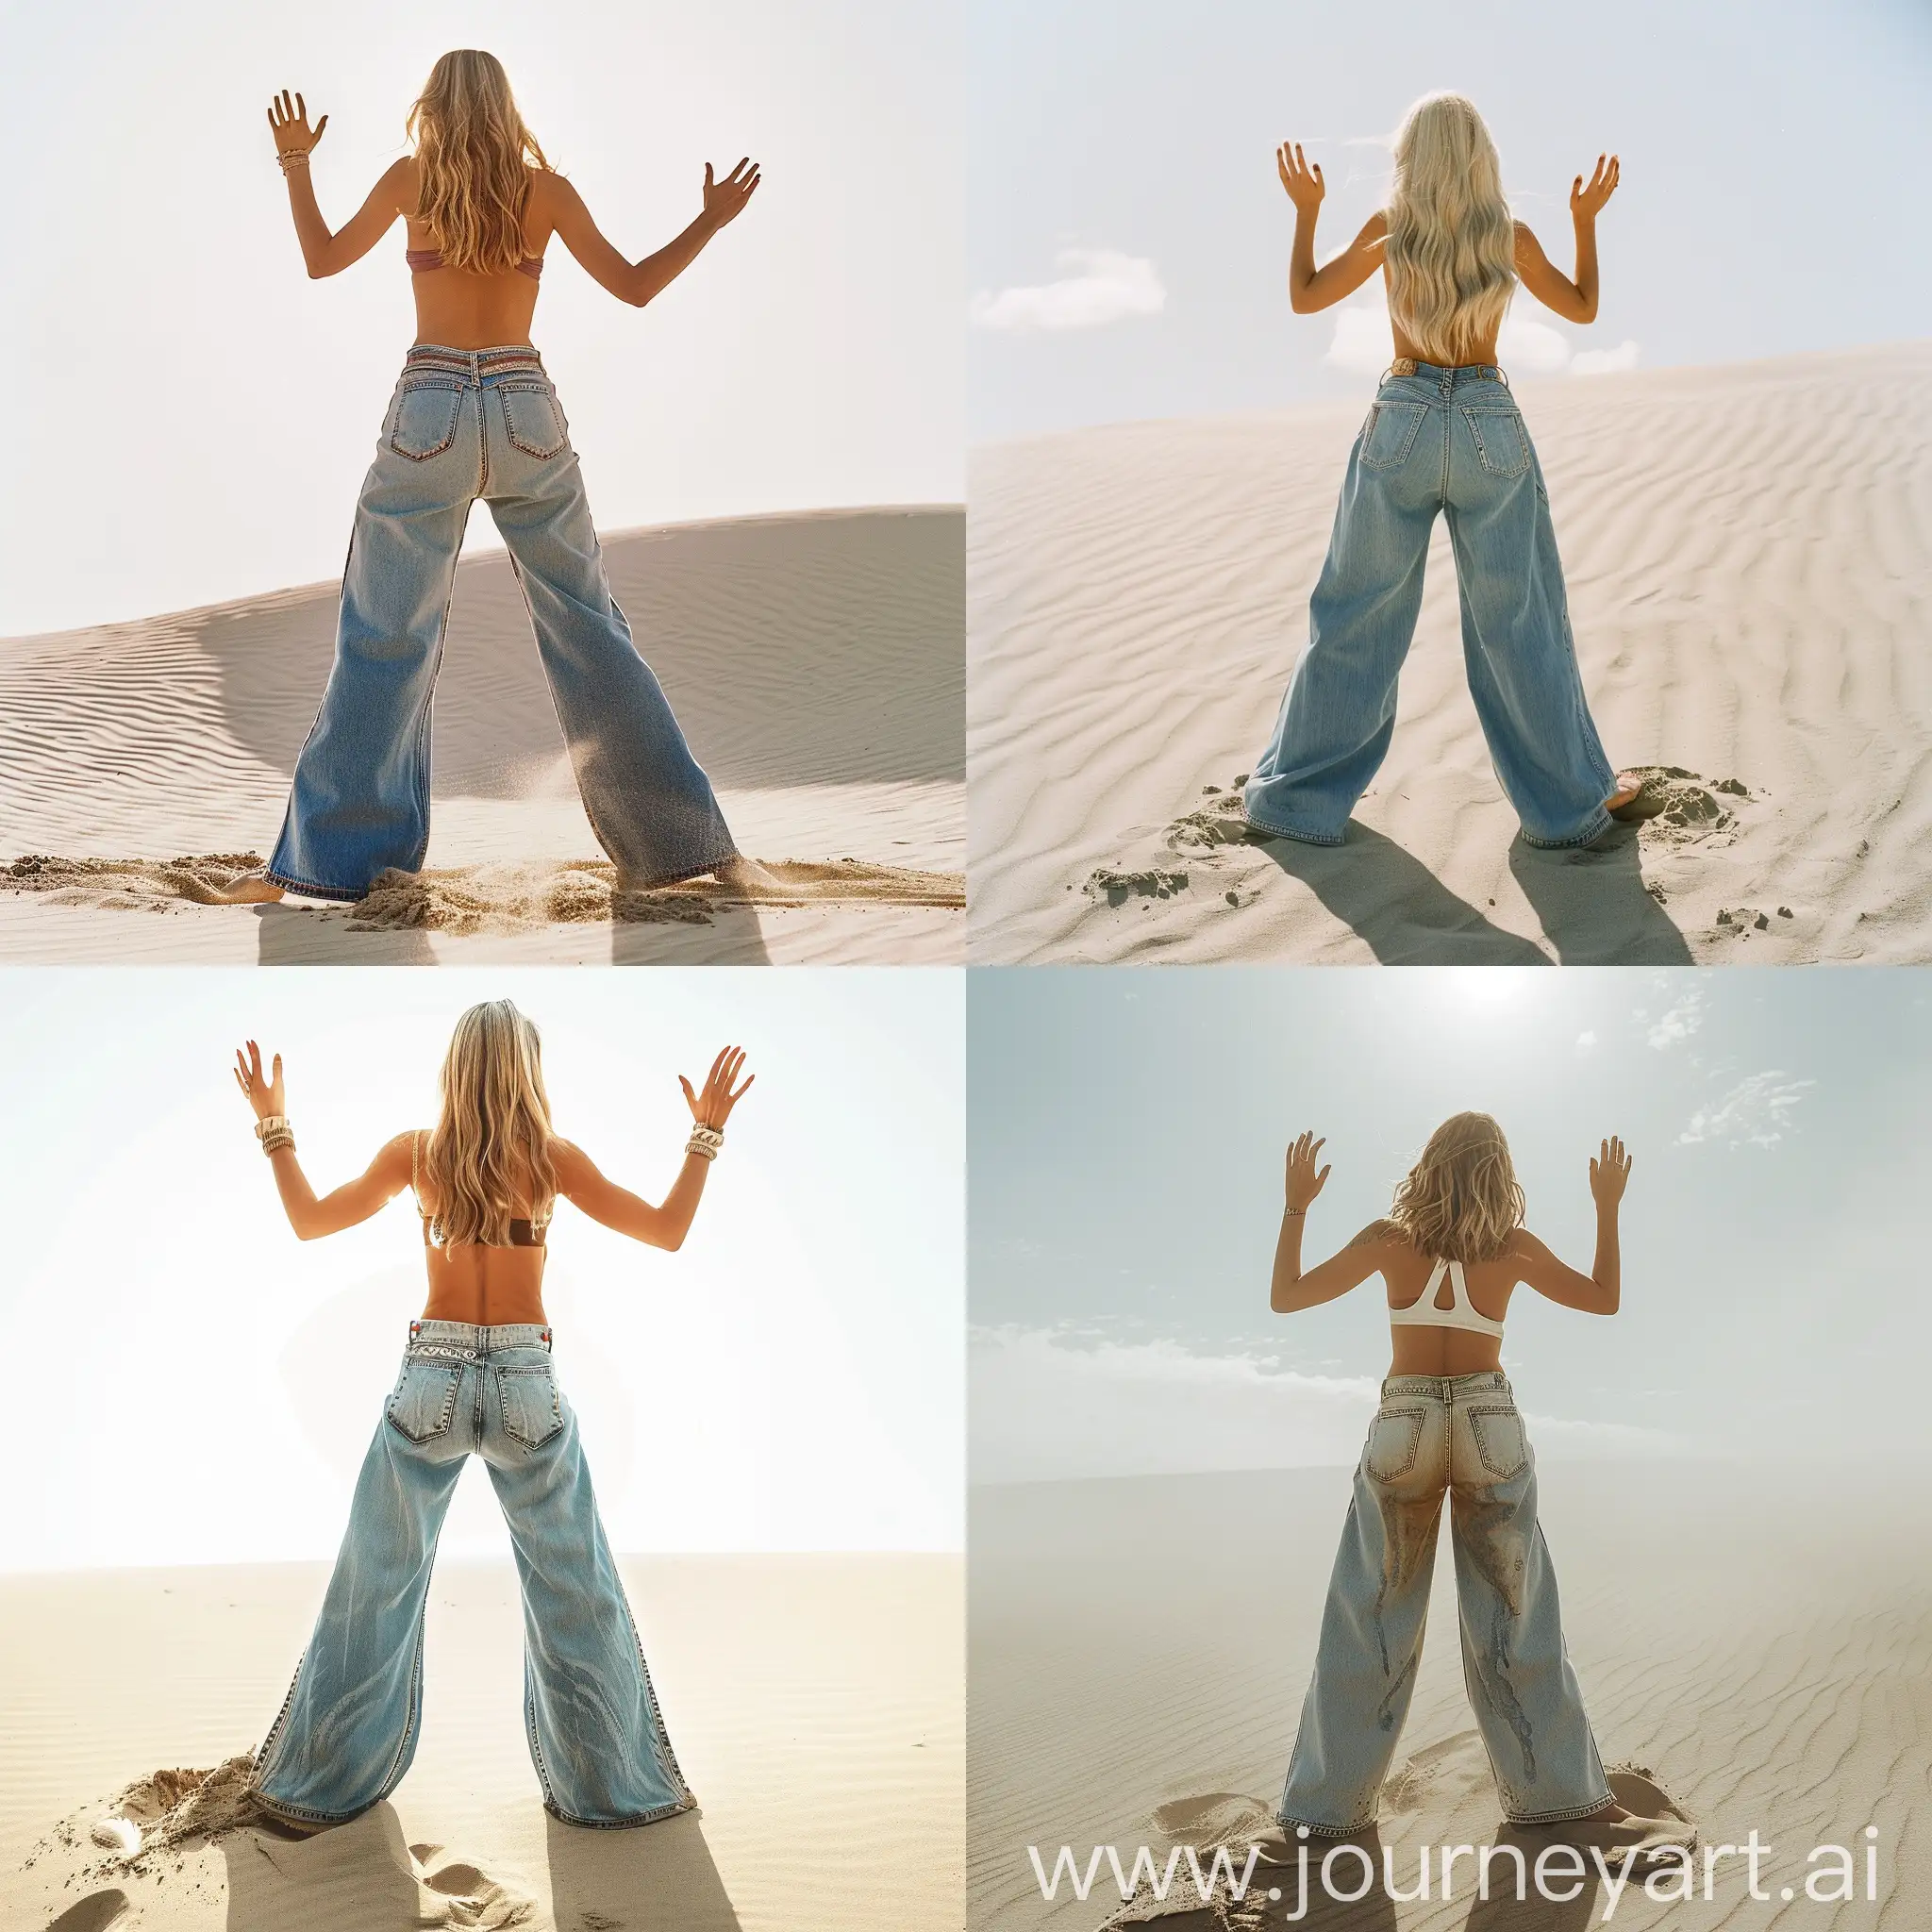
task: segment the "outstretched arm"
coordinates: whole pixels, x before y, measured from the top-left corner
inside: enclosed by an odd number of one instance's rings
[[[1295,1312],[1338,1298],[1363,1282],[1380,1267],[1388,1231],[1385,1224],[1374,1224],[1339,1254],[1305,1272],[1301,1264],[1301,1244],[1307,1210],[1324,1184],[1331,1168],[1316,1165],[1324,1141],[1305,1131],[1291,1148],[1286,1160],[1285,1205],[1271,1281],[1271,1309],[1279,1313]]]
[[[558,1140],[552,1148],[558,1191],[599,1224],[650,1245],[675,1252],[681,1246],[695,1215],[711,1162],[705,1155],[689,1147],[678,1174],[661,1205],[656,1206],[605,1176],[586,1154],[572,1143]],[[722,1130],[738,1102],[755,1082],[755,1074],[733,1091],[733,1082],[745,1062],[742,1050],[728,1046],[717,1055],[702,1093],[695,1093],[682,1075],[679,1083],[691,1111],[695,1126]]]
[[[574,257],[597,282],[619,300],[642,308],[690,266],[715,234],[741,211],[759,183],[759,170],[747,157],[721,182],[714,180],[712,166],[706,164],[702,211],[675,240],[633,264],[602,234],[577,190],[561,176],[550,177],[556,205],[555,229]]]
[[[1590,1162],[1590,1185],[1596,1207],[1597,1235],[1591,1274],[1586,1275],[1561,1262],[1543,1242],[1524,1229],[1518,1231],[1516,1252],[1524,1284],[1560,1305],[1587,1312],[1608,1315],[1619,1311],[1621,1292],[1621,1265],[1618,1219],[1620,1204],[1633,1164],[1619,1138],[1611,1137],[1601,1143],[1599,1156]]]
[[[332,233],[321,211],[312,185],[308,158],[321,138],[328,117],[325,113],[312,129],[308,125],[302,95],[284,92],[269,108],[268,116],[287,181],[291,209],[308,273],[312,279],[332,275],[363,258],[404,211],[403,195],[412,190],[411,162],[407,157],[396,161],[384,173],[360,208],[341,230]]]
[[[1585,325],[1595,320],[1600,297],[1595,220],[1620,182],[1620,165],[1617,156],[1600,157],[1588,185],[1580,175],[1575,177],[1570,198],[1575,246],[1574,279],[1563,275],[1549,260],[1533,231],[1524,223],[1516,223],[1514,265],[1522,282],[1540,302],[1566,320]]]
[[[307,1241],[369,1220],[408,1185],[410,1177],[410,1135],[403,1134],[385,1143],[363,1174],[318,1198],[302,1169],[292,1143],[278,1147],[269,1157],[283,1208],[297,1238]],[[259,1046],[252,1040],[236,1052],[235,1078],[259,1122],[285,1114],[285,1089],[280,1055],[273,1056],[270,1073],[264,1074]]]
[[[1319,209],[1326,189],[1319,163],[1307,163],[1299,145],[1286,142],[1277,152],[1277,175],[1297,213],[1289,275],[1291,308],[1298,314],[1315,313],[1336,304],[1359,288],[1382,266],[1387,229],[1386,217],[1380,210],[1372,216],[1346,249],[1317,270],[1314,258],[1314,243]]]

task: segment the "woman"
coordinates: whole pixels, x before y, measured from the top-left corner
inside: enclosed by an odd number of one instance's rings
[[[1278,175],[1297,212],[1289,292],[1297,314],[1329,308],[1382,272],[1396,356],[1351,454],[1326,558],[1310,604],[1309,638],[1280,708],[1273,739],[1243,787],[1247,823],[1259,833],[1334,846],[1385,757],[1392,734],[1398,675],[1414,633],[1432,525],[1445,511],[1458,575],[1467,677],[1498,777],[1531,844],[1557,847],[1591,843],[1616,819],[1654,816],[1662,803],[1609,766],[1580,685],[1546,491],[1530,438],[1494,356],[1500,325],[1518,282],[1567,321],[1591,322],[1599,300],[1594,222],[1621,178],[1614,155],[1572,187],[1575,277],[1557,272],[1526,225],[1512,220],[1503,194],[1497,152],[1480,114],[1462,95],[1442,92],[1416,102],[1395,138],[1393,192],[1342,253],[1316,270],[1313,248],[1324,177],[1292,142],[1277,152]]]
[[[1393,1333],[1392,1362],[1357,1474],[1278,1818],[1285,1830],[1341,1837],[1373,1826],[1419,1665],[1442,1498],[1449,1497],[1466,1682],[1507,1820],[1519,1826],[1565,1825],[1569,1840],[1644,1852],[1692,1841],[1681,1820],[1636,1816],[1612,1795],[1564,1646],[1557,1586],[1538,1521],[1533,1455],[1499,1356],[1511,1292],[1522,1283],[1563,1307],[1609,1316],[1620,1307],[1618,1209],[1632,1164],[1615,1137],[1589,1165],[1598,1232],[1591,1272],[1574,1271],[1523,1225],[1524,1203],[1502,1128],[1486,1113],[1461,1113],[1439,1126],[1398,1191],[1389,1218],[1371,1224],[1337,1256],[1305,1271],[1301,1258],[1304,1220],[1331,1171],[1316,1164],[1324,1142],[1304,1132],[1287,1155],[1285,1208],[1273,1272],[1270,1307],[1283,1314],[1330,1302],[1380,1273]],[[1668,1803],[1657,1787],[1633,1781],[1630,1789]]]
[[[359,260],[403,217],[418,325],[358,503],[344,574],[335,660],[322,704],[297,763],[282,832],[265,872],[242,875],[224,896],[240,903],[279,899],[286,890],[325,900],[356,902],[384,869],[420,870],[429,841],[429,717],[458,553],[473,501],[488,502],[519,579],[591,829],[616,866],[620,890],[641,889],[710,874],[723,882],[775,890],[775,880],[739,856],[714,795],[610,591],[567,425],[529,332],[552,235],[617,299],[641,308],[666,288],[744,207],[758,185],[758,169],[745,158],[720,183],[706,165],[701,213],[671,243],[633,264],[602,235],[575,188],[551,169],[519,113],[502,65],[489,53],[463,49],[441,56],[408,119],[415,152],[392,163],[345,226],[332,233],[317,206],[309,161],[329,117],[309,127],[302,96],[283,93],[268,115],[308,275],[334,275]]]
[[[253,1796],[266,1817],[300,1833],[347,1822],[389,1795],[411,1763],[421,1717],[423,1612],[442,1517],[469,1454],[482,1456],[509,1526],[525,1613],[525,1726],[545,1807],[567,1824],[612,1827],[647,1824],[694,1806],[666,1736],[631,1615],[599,1518],[574,1413],[556,1383],[541,1291],[547,1224],[559,1195],[608,1228],[675,1252],[690,1229],[732,1109],[753,1082],[734,1087],[745,1056],[733,1046],[718,1054],[701,1093],[679,1076],[694,1123],[678,1179],[657,1208],[605,1177],[583,1151],[553,1133],[535,1026],[508,1000],[475,1006],[460,1017],[443,1064],[439,1124],[391,1139],[361,1176],[318,1198],[301,1169],[286,1116],[280,1056],[266,1075],[256,1041],[238,1052],[236,1069],[292,1230],[305,1241],[365,1222],[407,1187],[416,1192],[429,1291],[358,1480],[344,1539],[308,1651],[257,1760]]]

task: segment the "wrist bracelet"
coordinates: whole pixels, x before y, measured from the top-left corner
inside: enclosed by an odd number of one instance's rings
[[[284,1149],[292,1150],[296,1144],[292,1133],[285,1128],[277,1132],[264,1137],[261,1143],[264,1156],[271,1157]]]
[[[260,1140],[272,1133],[288,1130],[290,1125],[288,1118],[281,1114],[258,1118],[254,1130],[257,1138]]]
[[[723,1131],[699,1123],[693,1128],[686,1145],[686,1154],[699,1156],[708,1160],[714,1159],[724,1141]]]
[[[1285,1215],[1298,1218],[1306,1216],[1307,1208],[1284,1208]]]
[[[277,162],[285,175],[292,166],[307,166],[310,157],[308,151],[290,151],[286,152],[278,150],[276,156]]]

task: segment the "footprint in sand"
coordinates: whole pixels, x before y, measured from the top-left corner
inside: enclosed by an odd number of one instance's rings
[[[118,1922],[130,1904],[126,1893],[116,1887],[89,1895],[64,1910],[47,1925],[44,1932],[102,1932]]]
[[[1449,1782],[1460,1788],[1456,1795],[1491,1780],[1477,1731],[1471,1727],[1411,1753],[1385,1782],[1380,1798],[1383,1814],[1404,1815],[1421,1810],[1440,1786]]]

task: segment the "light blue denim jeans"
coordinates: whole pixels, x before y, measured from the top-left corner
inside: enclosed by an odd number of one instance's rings
[[[735,847],[707,775],[691,755],[658,679],[637,650],[608,584],[569,429],[538,354],[528,346],[466,351],[419,344],[408,352],[358,507],[343,577],[335,660],[319,711],[298,759],[283,827],[267,872],[272,881],[310,896],[355,902],[385,868],[418,871],[428,849],[431,706],[462,538],[474,500],[487,502],[520,582],[590,824],[626,887],[648,887],[695,875],[734,856]]]
[[[1518,1824],[1549,1824],[1583,1816],[1609,1801],[1610,1792],[1563,1640],[1556,1578],[1537,1517],[1533,1455],[1507,1377],[1491,1372],[1457,1377],[1398,1376],[1387,1379],[1361,1459],[1325,1605],[1314,1673],[1305,1700],[1279,1814],[1283,1825],[1340,1836],[1372,1825],[1410,1699],[1420,1660],[1443,1494],[1449,1497],[1465,1681],[1507,1820]]]
[[[1309,606],[1309,639],[1282,702],[1273,738],[1243,789],[1247,819],[1258,830],[1312,843],[1341,845],[1349,815],[1382,764],[1393,732],[1398,679],[1418,619],[1431,527],[1445,512],[1457,568],[1467,679],[1498,779],[1530,844],[1557,847],[1590,842],[1610,825],[1604,803],[1616,785],[1582,691],[1544,479],[1525,425],[1501,373],[1488,364],[1446,369],[1418,362],[1413,375],[1385,378],[1350,457],[1327,555]]]
[[[598,1515],[575,1416],[553,1374],[549,1329],[530,1324],[488,1326],[426,1320],[413,1324],[401,1372],[362,1466],[341,1547],[314,1630],[281,1710],[256,1758],[255,1788],[271,1808],[308,1822],[343,1823],[390,1795],[408,1770],[419,1736],[424,1675],[423,1637],[427,1587],[443,1516],[468,1456],[482,1455],[508,1524],[522,1588],[525,1641],[525,1707],[527,1740],[546,1809],[571,1824],[615,1827],[645,1824],[694,1807],[667,1739],[629,1607]]]

